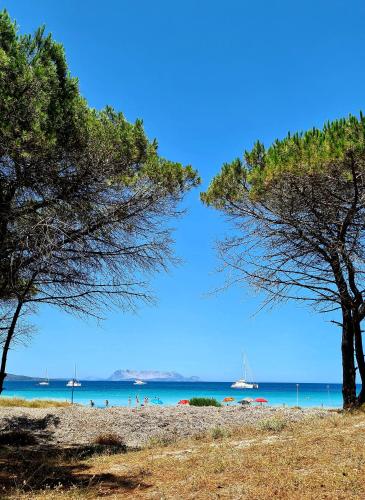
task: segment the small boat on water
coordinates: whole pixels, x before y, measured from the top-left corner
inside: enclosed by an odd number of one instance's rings
[[[133,384],[136,385],[146,385],[146,382],[143,381],[139,379],[136,379]]]
[[[231,388],[242,389],[258,389],[258,384],[256,383],[252,383],[248,382],[247,383],[245,379],[240,379],[236,381],[231,385]]]
[[[68,381],[66,385],[68,387],[81,387],[82,384],[79,381],[75,379],[72,379]]]
[[[76,365],[75,366],[75,373],[74,378],[71,379],[67,382],[66,387],[81,387],[82,383],[77,380]]]
[[[248,364],[247,359],[245,355],[243,355],[243,359],[244,377],[234,382],[231,386],[231,388],[240,389],[258,389],[259,385],[256,383],[247,381],[247,373],[248,369],[247,366]]]
[[[38,383],[38,385],[43,386],[48,386],[49,384],[49,382],[48,373],[46,369],[45,378]]]

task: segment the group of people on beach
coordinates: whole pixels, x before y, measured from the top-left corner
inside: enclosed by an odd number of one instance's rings
[[[135,397],[135,405],[136,407],[141,406],[148,406],[149,402],[149,399],[146,395],[143,399],[143,403],[140,403],[140,400],[138,394]],[[128,407],[130,408],[132,404],[132,400],[130,395],[128,398]]]
[[[138,394],[135,397],[135,405],[136,407],[141,406],[148,406],[149,402],[150,402],[148,397],[146,395],[143,399],[143,401],[141,404],[140,401]],[[128,407],[130,408],[132,405],[132,399],[130,395],[128,398]],[[90,400],[90,406],[91,408],[95,407],[95,402],[92,400]],[[109,401],[107,400],[105,400],[105,408],[108,408],[109,406]]]

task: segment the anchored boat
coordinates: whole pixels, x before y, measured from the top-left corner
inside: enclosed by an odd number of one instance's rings
[[[75,374],[74,378],[68,381],[66,385],[68,387],[81,387],[82,383],[77,380],[76,365],[75,366]]]
[[[231,386],[231,388],[240,389],[258,389],[259,385],[256,383],[247,381],[248,375],[247,376],[248,370],[248,364],[246,355],[243,355],[243,365],[244,377],[234,382]]]
[[[147,383],[139,379],[136,379],[133,384],[136,385],[144,385]]]
[[[47,369],[45,373],[45,378],[38,383],[38,385],[43,386],[47,386],[49,385],[49,381]]]

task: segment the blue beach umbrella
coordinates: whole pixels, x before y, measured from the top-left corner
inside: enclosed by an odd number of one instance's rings
[[[157,404],[161,405],[164,403],[159,399],[161,398],[155,398],[151,400],[152,404]]]

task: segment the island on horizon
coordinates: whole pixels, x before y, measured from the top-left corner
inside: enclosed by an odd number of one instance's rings
[[[82,380],[95,381],[132,381],[138,379],[146,381],[187,382],[196,382],[200,381],[200,377],[194,376],[186,377],[176,372],[167,372],[155,370],[141,370],[119,369],[111,374],[108,378],[96,377],[86,377]],[[45,379],[44,377],[36,376],[31,376],[12,374],[7,374],[6,381],[40,381]],[[54,377],[49,380],[66,380],[66,377]]]
[[[159,381],[180,382],[189,381],[191,382],[200,381],[199,377],[195,376],[186,377],[176,372],[168,372],[152,370],[141,370],[119,369],[114,372],[107,380],[110,381],[128,381],[138,379],[146,381]]]

